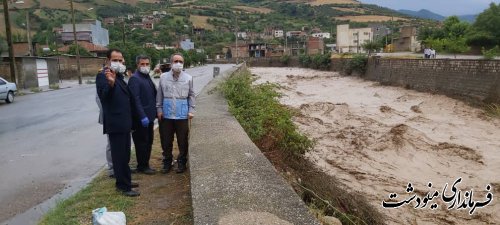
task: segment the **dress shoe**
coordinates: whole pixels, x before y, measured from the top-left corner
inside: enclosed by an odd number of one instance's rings
[[[161,171],[162,174],[166,174],[170,172],[172,168],[171,164],[170,166],[168,166],[164,165]]]
[[[131,197],[136,197],[140,196],[140,193],[136,191],[132,190],[128,191],[122,191],[122,193],[124,196]]]
[[[185,172],[186,168],[186,165],[182,164],[179,164],[177,168],[176,173],[181,173]]]
[[[140,193],[136,191],[132,190],[127,191],[119,188],[116,188],[116,192],[117,191],[126,196],[131,197],[135,197],[140,195]]]
[[[156,173],[156,171],[150,168],[145,168],[147,169],[137,169],[137,173],[140,173],[148,175],[152,175]]]

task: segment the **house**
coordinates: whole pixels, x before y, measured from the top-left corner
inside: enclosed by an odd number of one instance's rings
[[[78,45],[80,46],[90,53],[95,57],[105,57],[108,50],[109,49],[104,46],[98,45],[85,41],[78,41]],[[59,52],[68,52],[71,46],[72,45],[67,45],[58,49]]]
[[[242,39],[246,40],[248,37],[246,32],[237,32],[237,35],[238,39]]]
[[[193,32],[195,35],[202,36],[205,34],[206,30],[203,28],[198,27],[194,27],[193,30]]]
[[[146,30],[153,30],[154,28],[154,24],[153,20],[143,20],[142,24],[142,28]]]
[[[325,38],[329,38],[327,39],[331,38],[331,34],[327,32],[322,32],[324,33],[312,33],[311,36],[314,37]]]
[[[115,18],[109,17],[108,18],[104,18],[103,20],[103,24],[108,25],[114,25],[115,23]]]
[[[417,28],[413,26],[408,26],[400,28],[400,37],[393,40],[394,51],[400,51],[398,52],[404,51],[419,52],[421,48],[421,44],[417,39]]]
[[[266,55],[266,57],[280,57],[284,55],[285,55],[285,50],[283,45],[279,44],[267,44]]]
[[[191,50],[195,48],[194,41],[193,43],[190,39],[186,39],[182,41],[179,44],[181,49],[185,50],[186,51]]]
[[[83,23],[75,24],[76,31],[77,41],[84,41],[95,44],[95,45],[106,46],[109,44],[109,33],[107,29],[103,28],[101,22],[98,20],[85,20],[81,22]],[[74,41],[73,28],[73,24],[63,24],[61,35],[61,39],[64,44],[73,43]]]
[[[373,40],[373,33],[372,28],[356,28],[350,29],[348,23],[343,25],[337,25],[337,48],[339,53],[365,53],[366,51],[362,48],[362,44]]]
[[[390,29],[386,25],[380,24],[374,23],[376,24],[369,24],[369,27],[372,29],[374,40],[378,40],[387,36],[392,33]]]
[[[325,50],[325,48],[323,38],[317,37],[309,37],[307,41],[306,53],[307,55],[324,54]]]
[[[244,43],[238,43],[238,45],[232,45],[227,47],[223,50],[224,54],[225,52],[226,58],[248,58],[249,56],[249,48],[248,44]]]
[[[286,31],[286,35],[288,38],[293,37],[304,37],[308,35],[303,31],[288,31],[287,33]]]
[[[254,58],[258,58],[265,57],[266,55],[267,47],[265,43],[253,43],[248,45],[249,57]]]
[[[274,37],[276,38],[280,38],[284,37],[284,31],[282,30],[274,30]]]

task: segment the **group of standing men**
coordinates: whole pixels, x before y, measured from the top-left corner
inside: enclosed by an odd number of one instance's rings
[[[129,165],[131,149],[131,135],[134,142],[137,160],[137,167],[135,172],[151,175],[157,173],[149,164],[154,136],[154,122],[157,117],[159,123],[161,143],[163,152],[163,164],[162,173],[167,173],[172,169],[173,158],[172,154],[174,135],[176,135],[180,153],[177,159],[177,173],[183,173],[186,169],[188,149],[189,121],[194,116],[195,102],[192,76],[183,71],[184,60],[182,54],[174,54],[171,58],[172,70],[162,70],[158,89],[150,77],[150,58],[142,55],[136,57],[137,70],[129,79],[127,84],[124,76],[126,69],[122,52],[117,49],[110,49],[107,54],[107,63],[96,76],[97,101],[101,109],[100,121],[103,125],[103,133],[108,135],[108,146],[107,150],[108,168],[112,168],[109,176],[116,178],[116,189],[127,196],[139,196],[139,192],[132,189],[140,186],[131,180],[131,170]]]
[[[424,58],[427,59],[435,59],[436,57],[436,51],[435,49],[426,47],[424,50]]]

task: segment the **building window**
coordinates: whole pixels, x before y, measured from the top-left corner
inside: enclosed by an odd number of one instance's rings
[[[371,34],[368,32],[364,32],[364,36],[365,35],[367,36]]]

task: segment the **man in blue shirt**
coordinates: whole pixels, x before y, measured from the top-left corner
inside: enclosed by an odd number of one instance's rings
[[[193,86],[193,80],[192,76],[183,71],[184,59],[181,54],[174,54],[171,58],[171,71],[161,74],[156,100],[157,115],[160,122],[161,140],[164,158],[162,173],[167,173],[171,170],[173,158],[172,152],[174,133],[177,138],[177,142],[179,149],[179,154],[177,158],[178,167],[176,172],[181,173],[185,171],[187,162],[188,150],[189,119],[193,119],[195,106],[195,96]]]

